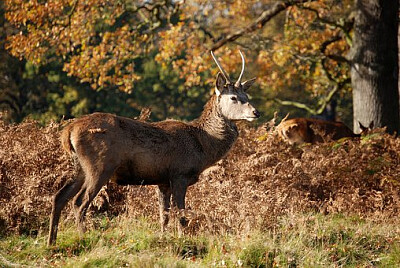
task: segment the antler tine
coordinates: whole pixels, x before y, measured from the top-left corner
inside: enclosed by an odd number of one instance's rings
[[[211,54],[214,60],[221,72],[224,77],[227,81],[229,83],[231,83],[231,81],[228,74],[225,71],[222,67],[218,60],[215,56],[212,50],[211,53]]]
[[[241,85],[241,81],[245,68],[245,60],[244,56],[240,50],[239,51],[242,61],[242,69],[238,79],[236,83],[235,84],[236,87],[239,87]]]

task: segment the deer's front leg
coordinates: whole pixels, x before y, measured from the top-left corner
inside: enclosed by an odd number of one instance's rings
[[[171,188],[169,185],[158,185],[159,191],[159,207],[160,219],[161,231],[164,232],[167,226],[169,219],[170,204],[171,194],[172,193]]]

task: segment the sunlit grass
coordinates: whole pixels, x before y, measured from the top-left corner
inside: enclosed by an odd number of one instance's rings
[[[370,266],[392,267],[400,265],[400,224],[395,221],[376,221],[354,217],[347,217],[340,215],[298,214],[278,218],[275,226],[266,230],[253,230],[248,233],[216,235],[202,233],[194,235],[179,236],[173,232],[161,233],[157,224],[145,218],[133,219],[121,217],[110,219],[104,217],[95,219],[95,228],[83,235],[78,234],[74,225],[61,225],[57,245],[52,247],[46,247],[46,238],[44,234],[36,237],[24,236],[8,236],[0,239],[0,267],[12,267],[16,265],[59,267],[211,267],[341,267]]]

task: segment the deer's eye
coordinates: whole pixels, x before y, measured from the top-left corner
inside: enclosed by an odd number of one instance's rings
[[[233,96],[229,98],[231,99],[231,100],[235,102],[237,101],[237,98]]]

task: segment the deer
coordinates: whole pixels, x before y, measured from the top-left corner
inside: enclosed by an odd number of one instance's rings
[[[305,143],[315,144],[324,142],[328,140],[338,140],[342,138],[349,137],[351,138],[363,135],[368,131],[373,128],[373,121],[369,127],[365,127],[359,122],[361,133],[356,134],[342,122],[337,122],[311,118],[295,118],[287,120],[285,117],[276,128],[279,137],[285,141],[292,145],[299,145]]]
[[[212,51],[211,55],[220,71],[216,77],[214,92],[204,107],[200,117],[190,122],[186,122],[170,119],[157,122],[146,122],[146,120],[136,120],[106,113],[94,113],[74,120],[64,128],[61,134],[61,142],[63,149],[73,158],[75,170],[73,175],[53,197],[48,239],[48,246],[55,244],[61,211],[72,198],[75,221],[80,232],[85,232],[84,220],[86,212],[91,202],[106,183],[112,180],[119,185],[158,185],[159,208],[161,231],[166,229],[169,219],[169,212],[172,208],[176,208],[180,211],[185,211],[185,197],[188,186],[195,184],[199,179],[199,175],[226,155],[237,139],[239,134],[236,121],[252,121],[260,117],[260,112],[250,103],[247,91],[253,84],[256,78],[241,82],[245,69],[245,59],[243,53],[239,50],[242,62],[242,68],[236,83],[232,81]],[[179,219],[179,226],[185,226],[185,217]]]

